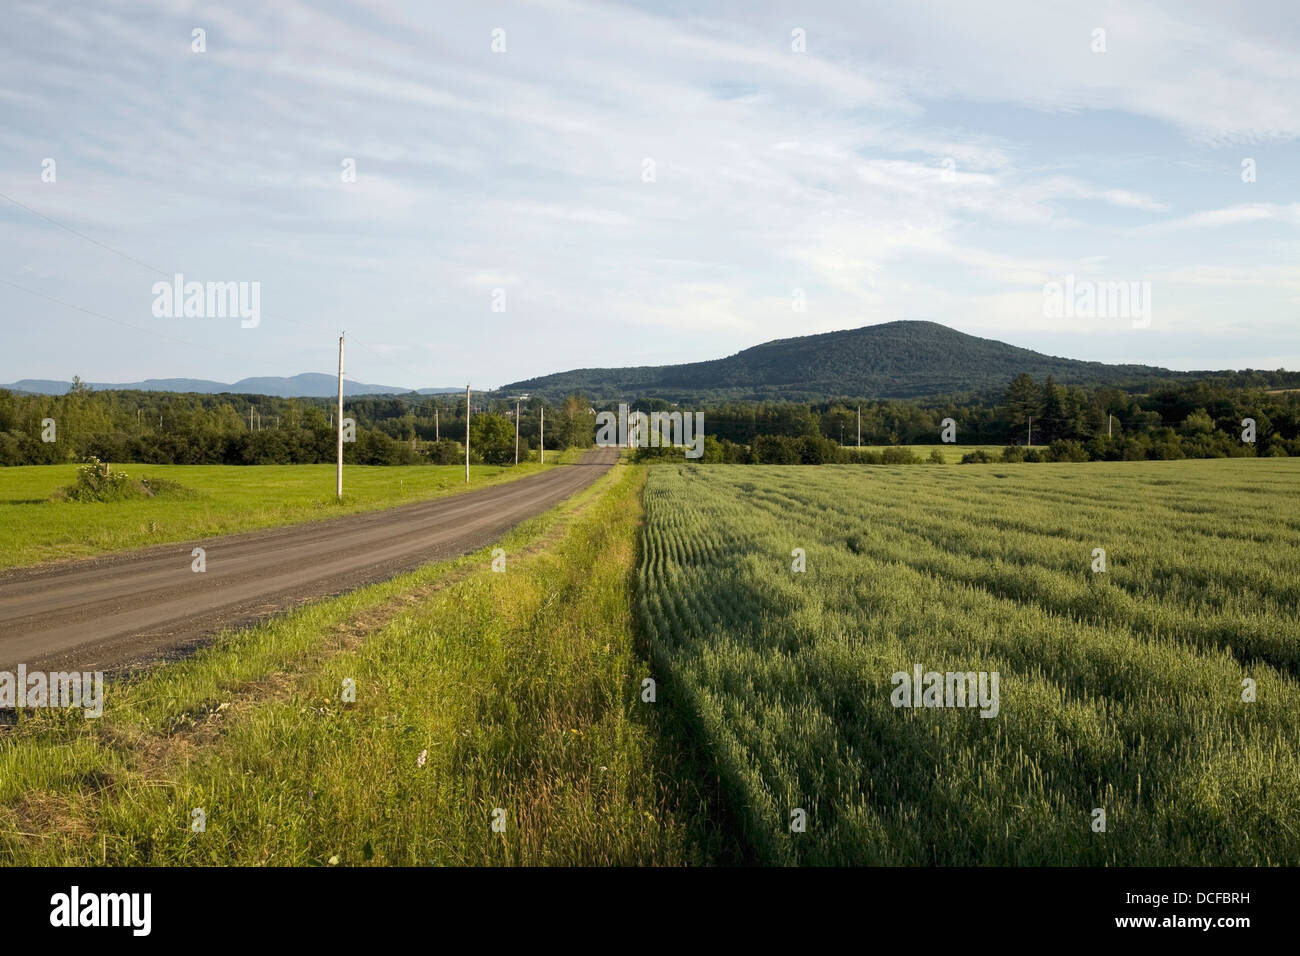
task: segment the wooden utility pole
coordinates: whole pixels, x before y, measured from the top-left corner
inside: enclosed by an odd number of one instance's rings
[[[435,401],[435,441],[440,441],[439,430],[439,418],[438,407]]]
[[[465,465],[465,478],[467,484],[469,481],[470,453],[470,402],[471,398],[470,385],[467,383],[466,396],[466,439],[465,446],[466,450]]]
[[[544,404],[539,404],[540,411],[539,426],[539,447],[540,463],[544,465]]]
[[[1112,423],[1113,415],[1108,413],[1108,439],[1112,437]]]
[[[1028,447],[1032,447],[1032,414],[1028,418]]]
[[[520,425],[519,421],[520,407],[520,402],[517,398],[516,405],[515,428],[515,465],[517,466],[519,462],[519,439]]]
[[[338,420],[337,441],[336,490],[337,500],[341,501],[343,494],[343,373],[344,339],[345,333],[341,333],[339,341],[339,358],[337,404]]]
[[[861,408],[859,404],[857,411],[857,446],[860,450],[862,444],[861,435]]]

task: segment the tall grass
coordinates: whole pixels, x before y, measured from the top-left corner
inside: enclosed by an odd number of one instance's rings
[[[638,605],[658,673],[687,710],[721,772],[726,799],[758,860],[791,864],[1294,864],[1300,861],[1300,621],[1300,507],[1294,492],[1300,469],[1284,459],[1193,462],[1005,466],[979,470],[895,468],[655,467],[645,494],[647,516]],[[891,676],[916,664],[933,671],[999,671],[1002,708],[993,719],[968,709],[894,709]],[[793,809],[808,811],[807,832],[790,832]],[[806,549],[807,571],[792,572],[793,548]],[[1092,572],[1094,548],[1106,549],[1108,571]],[[1256,702],[1242,702],[1243,678],[1258,682]],[[1106,832],[1091,828],[1095,808],[1106,811]]]

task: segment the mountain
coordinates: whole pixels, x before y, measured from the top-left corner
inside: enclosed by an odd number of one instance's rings
[[[1052,375],[1059,384],[1137,386],[1157,381],[1201,377],[1207,373],[1178,372],[1145,365],[1115,365],[1057,357],[963,333],[931,321],[898,321],[860,328],[770,341],[722,359],[677,365],[578,369],[504,385],[498,394],[527,392],[553,398],[579,392],[596,401],[640,397],[682,401],[821,400],[838,397],[913,398],[1004,389],[1011,379],[1025,371],[1038,380]]]
[[[283,397],[331,397],[337,395],[337,377],[322,373],[303,373],[290,377],[260,377],[246,378],[232,384],[196,379],[151,379],[140,382],[120,384],[88,383],[95,391],[126,390],[181,392],[249,394]],[[458,392],[459,388],[425,388],[417,390],[398,387],[358,383],[344,378],[344,395],[371,395],[410,394],[413,390],[425,395]],[[0,388],[39,394],[65,394],[72,383],[63,381],[26,379]]]

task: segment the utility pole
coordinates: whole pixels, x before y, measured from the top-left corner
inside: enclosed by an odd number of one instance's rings
[[[440,441],[439,430],[439,413],[437,405],[435,401],[435,441]]]
[[[337,500],[341,502],[343,495],[343,373],[344,339],[345,333],[341,333],[339,341],[339,358],[337,404],[338,415],[336,481],[336,492]]]
[[[1113,416],[1112,414],[1108,414],[1108,439],[1112,437],[1112,422]]]
[[[862,444],[861,437],[861,408],[859,404],[857,411],[857,446],[860,450]]]
[[[465,478],[467,484],[469,482],[470,440],[470,385],[467,383],[466,396],[466,439]]]
[[[539,445],[540,463],[544,465],[544,404],[540,404],[539,435]]]
[[[1032,447],[1032,414],[1028,418],[1028,447]]]
[[[520,426],[519,422],[520,406],[520,402],[517,398],[516,403],[515,432],[515,465],[517,466],[519,462],[519,436]]]
[[[251,432],[254,430],[253,417],[254,412],[253,407],[250,403],[249,414],[249,431]]]

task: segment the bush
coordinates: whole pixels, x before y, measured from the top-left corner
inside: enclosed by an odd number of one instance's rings
[[[977,449],[977,450],[964,454],[961,460],[961,464],[976,463],[984,464],[997,462],[999,459],[984,449]]]
[[[76,484],[60,490],[67,499],[84,502],[103,502],[125,500],[144,496],[144,492],[139,482],[133,482],[125,472],[112,472],[110,464],[92,456],[77,471]]]
[[[755,463],[764,464],[800,464],[799,450],[794,441],[786,436],[772,435],[757,435],[752,446]]]
[[[845,456],[845,461],[854,464],[860,464],[879,465],[883,463],[883,459],[880,452],[854,449],[849,449]]]
[[[1011,445],[1003,449],[1001,458],[1004,463],[1019,463],[1026,461],[1026,449],[1017,445]]]
[[[146,497],[159,497],[188,499],[199,497],[198,492],[171,479],[152,478],[147,476],[141,478],[139,483]]]
[[[462,443],[452,439],[441,439],[428,444],[426,451],[428,461],[433,464],[444,465],[463,463],[465,455]],[[521,441],[521,457],[526,457],[528,450],[528,446],[526,442]]]
[[[803,436],[796,440],[800,464],[818,464],[833,463],[840,457],[838,444],[830,439],[818,436]]]
[[[934,464],[946,464],[946,457],[940,449],[934,448],[931,452],[928,461]]]
[[[903,446],[891,446],[883,450],[881,456],[883,464],[914,464],[919,462],[914,452],[909,447]]]
[[[1048,451],[1048,460],[1054,462],[1084,462],[1089,461],[1089,455],[1086,449],[1079,442],[1071,440],[1055,440],[1051,445]]]

